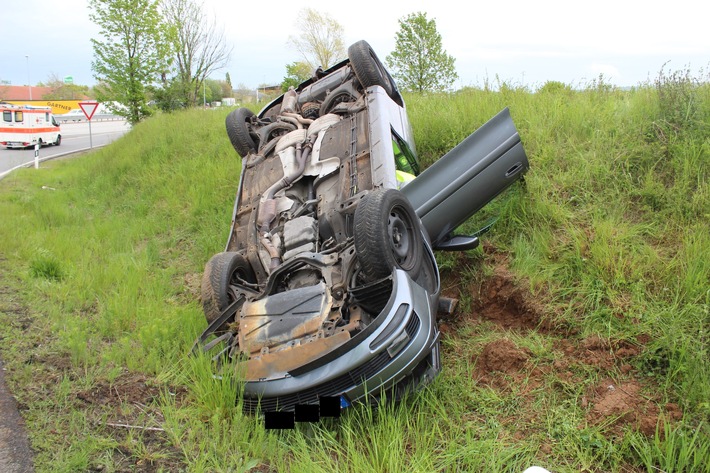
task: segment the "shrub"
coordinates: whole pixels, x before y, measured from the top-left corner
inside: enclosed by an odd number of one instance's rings
[[[658,96],[659,115],[654,124],[656,137],[662,142],[668,142],[669,138],[682,132],[701,132],[707,128],[705,119],[708,115],[706,108],[706,102],[702,100],[702,96],[707,93],[707,77],[703,77],[702,68],[697,78],[692,75],[689,67],[675,71],[665,71],[667,63],[662,66],[654,83]]]

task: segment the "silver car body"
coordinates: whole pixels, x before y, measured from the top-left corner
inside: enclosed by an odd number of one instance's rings
[[[363,400],[375,402],[385,393],[396,398],[433,380],[441,369],[436,315],[441,285],[432,248],[467,249],[477,245],[477,237],[457,237],[451,232],[470,215],[527,171],[527,159],[506,109],[490,131],[469,138],[464,150],[458,147],[444,157],[434,173],[427,169],[406,186],[398,177],[398,173],[420,174],[413,137],[402,96],[370,47],[363,41],[350,47],[349,58],[280,97],[256,115],[242,108],[227,117],[227,132],[243,163],[226,249],[208,261],[203,280],[203,302],[209,325],[196,345],[213,354],[217,362],[235,362],[245,375],[244,404],[246,411],[287,411],[304,404],[316,404],[324,397],[339,397],[344,405]],[[475,199],[476,206],[446,209],[449,198],[461,207],[460,195],[477,191],[473,181],[490,175],[491,165],[506,168],[508,177],[493,179]],[[468,148],[479,152],[471,157]]]

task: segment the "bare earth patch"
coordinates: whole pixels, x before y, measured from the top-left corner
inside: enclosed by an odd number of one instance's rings
[[[161,395],[161,389],[157,386],[151,384],[146,376],[142,374],[126,374],[112,383],[102,382],[93,387],[89,390],[78,392],[76,398],[88,404],[97,405],[110,405],[114,406],[126,403],[131,404],[149,405]]]
[[[450,297],[461,297],[464,291],[473,296],[470,313],[457,313],[439,322],[444,337],[459,337],[459,331],[467,326],[478,333],[499,333],[500,337],[488,341],[472,354],[472,361],[475,367],[471,375],[477,384],[497,390],[503,395],[513,392],[531,402],[535,396],[544,396],[544,390],[554,390],[558,396],[566,396],[565,391],[570,386],[589,386],[581,399],[574,399],[585,414],[589,425],[599,426],[610,436],[621,435],[627,427],[649,436],[655,435],[657,425],[662,418],[677,420],[683,416],[676,404],[667,404],[662,407],[657,395],[658,390],[648,384],[648,378],[640,377],[634,367],[634,358],[642,353],[649,337],[640,337],[635,340],[609,340],[596,335],[580,337],[577,330],[566,323],[558,323],[554,314],[547,313],[541,301],[531,299],[527,290],[516,282],[502,255],[495,254],[487,257],[493,260],[495,266],[491,276],[463,287],[457,274],[443,275],[444,294]],[[519,346],[513,340],[534,332],[548,337],[545,356],[538,357],[529,349]],[[533,425],[538,421],[540,413],[531,411],[522,415]],[[516,431],[517,436],[525,434]]]
[[[592,394],[593,398],[587,418],[592,424],[609,423],[615,427],[629,425],[648,436],[654,435],[660,412],[656,404],[642,394],[641,386],[634,380],[617,383],[610,379],[605,379],[595,387]]]
[[[175,447],[162,429],[163,419],[158,403],[166,386],[158,386],[151,378],[139,373],[131,373],[126,371],[112,382],[101,381],[90,389],[77,392],[75,397],[87,416],[96,426],[97,431],[109,436],[117,441],[119,445],[112,453],[117,471],[130,471],[149,472],[182,468],[182,453]],[[143,459],[134,452],[134,436],[140,436],[144,451]],[[186,388],[182,388],[169,390],[180,400],[186,395]],[[92,471],[102,471],[101,465],[95,465]]]

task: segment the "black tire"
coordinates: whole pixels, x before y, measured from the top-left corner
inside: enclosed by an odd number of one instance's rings
[[[393,189],[378,189],[365,196],[359,203],[354,215],[354,243],[363,274],[368,278],[374,280],[389,276],[395,267],[406,271],[413,277],[417,276],[422,265],[423,251],[423,239],[416,214],[407,198],[400,191]]]
[[[251,135],[247,123],[254,115],[252,111],[246,108],[240,108],[231,112],[226,118],[225,123],[228,136],[232,145],[239,155],[243,157],[252,152],[257,151],[256,142],[259,138]]]
[[[301,114],[304,118],[309,119],[317,119],[320,115],[319,110],[320,112],[320,105],[316,103],[312,102],[307,102],[302,105],[301,110]]]
[[[258,143],[258,149],[262,149],[268,142],[275,138],[281,137],[296,129],[296,126],[290,123],[276,122],[269,125],[267,125],[261,128],[258,133],[259,137]]]
[[[365,89],[374,85],[380,85],[391,98],[394,92],[394,86],[386,70],[367,41],[361,40],[351,45],[348,49],[348,58],[358,80]]]
[[[38,141],[39,148],[42,148],[43,144],[43,142],[41,138]]]
[[[339,93],[332,93],[328,95],[321,105],[319,111],[319,115],[322,116],[327,114],[331,112],[334,107],[341,103],[346,102],[350,102],[355,101],[358,97],[353,97],[350,93],[346,92]]]
[[[218,318],[221,313],[228,305],[234,301],[234,292],[231,286],[239,285],[241,280],[251,283],[255,283],[256,279],[253,269],[246,259],[240,254],[233,252],[223,252],[214,255],[207,263],[203,275],[201,289],[201,297],[205,316],[208,323]],[[217,330],[222,331],[226,330],[226,323]]]
[[[58,135],[56,141],[54,142],[54,146],[60,146],[61,142],[61,135]]]

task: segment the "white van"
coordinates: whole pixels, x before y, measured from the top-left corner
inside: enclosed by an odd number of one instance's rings
[[[55,119],[50,107],[37,107],[25,105],[0,104],[0,112],[3,116],[0,120],[0,145],[9,148],[25,148],[38,144],[42,146],[51,144],[57,146],[61,144],[61,131],[59,123]]]

